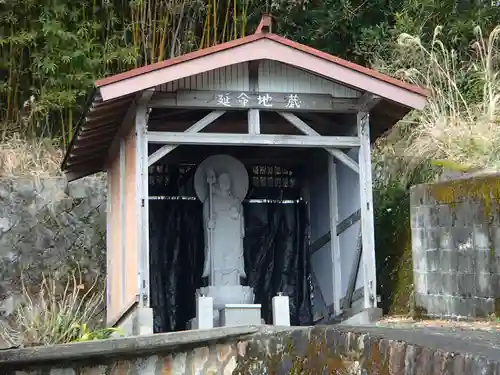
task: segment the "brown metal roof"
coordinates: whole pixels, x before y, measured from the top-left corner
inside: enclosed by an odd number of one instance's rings
[[[116,136],[124,118],[127,112],[133,105],[136,96],[135,94],[129,95],[116,99],[104,102],[96,90],[93,90],[90,101],[84,114],[80,120],[62,163],[62,170],[67,174],[69,179],[72,180],[102,171],[108,155],[111,144]]]
[[[255,34],[211,47],[186,54],[164,61],[131,70],[96,81],[96,87],[98,88],[147,73],[175,65],[229,49],[263,39],[268,39],[289,47],[293,48],[336,64],[402,88],[421,95],[427,96],[427,92],[420,87],[394,78],[376,71],[348,61],[302,44],[293,41],[275,34],[267,33],[255,33]]]
[[[280,44],[341,66],[350,70],[400,88],[421,96],[427,96],[426,91],[419,87],[396,79],[373,70],[331,55],[272,33],[265,32],[271,28],[271,21],[268,16],[264,16],[255,34],[232,41],[190,53],[164,61],[134,69],[99,80],[95,84],[85,115],[81,118],[62,164],[62,169],[71,180],[95,173],[103,170],[109,154],[109,150],[116,136],[128,110],[134,107],[136,93],[130,93],[104,102],[99,89],[112,84],[183,63],[257,41],[265,39],[271,40]],[[385,99],[374,110],[376,117],[380,114],[388,119],[391,125],[401,117],[394,118],[394,111],[387,112],[380,106],[389,104]],[[399,105],[397,112],[406,113],[410,109]],[[166,82],[157,82],[161,84]]]

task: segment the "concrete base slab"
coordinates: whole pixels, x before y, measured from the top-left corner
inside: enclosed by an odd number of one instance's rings
[[[145,335],[149,335],[153,334],[153,309],[145,307],[135,307],[117,326],[123,331],[119,333],[122,333],[125,337],[134,336]]]
[[[261,316],[261,304],[226,304],[224,308],[220,312],[220,327],[233,326],[256,325],[260,325],[262,321]]]
[[[380,308],[369,308],[361,311],[357,313],[345,320],[344,320],[339,324],[344,325],[348,325],[352,326],[361,325],[367,325],[375,322],[382,318],[383,314],[383,310]]]

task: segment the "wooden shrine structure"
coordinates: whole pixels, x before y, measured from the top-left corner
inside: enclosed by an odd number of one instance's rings
[[[422,89],[271,33],[271,17],[264,16],[255,34],[109,77],[97,81],[85,114],[78,125],[62,165],[70,181],[106,170],[108,181],[107,233],[108,277],[107,321],[109,325],[122,325],[131,316],[136,318],[135,334],[151,330],[149,264],[149,179],[156,163],[200,162],[206,156],[221,151],[235,155],[244,163],[259,160],[305,165],[307,172],[304,185],[304,196],[310,208],[312,271],[322,302],[315,305],[317,320],[323,322],[377,307],[377,280],[375,258],[370,143],[413,109],[422,109],[426,104],[426,93]]]

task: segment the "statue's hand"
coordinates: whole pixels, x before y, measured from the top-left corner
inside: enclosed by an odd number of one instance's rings
[[[230,209],[230,216],[235,219],[238,218],[239,214],[239,211],[237,207],[235,206],[231,206]]]

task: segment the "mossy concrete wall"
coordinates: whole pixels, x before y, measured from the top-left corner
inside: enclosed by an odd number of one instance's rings
[[[365,374],[376,375],[451,374],[456,375],[477,374],[500,375],[500,350],[491,348],[497,344],[471,338],[466,346],[463,340],[445,336],[412,331],[371,327],[359,328],[347,327],[319,326],[313,328],[237,327],[198,331],[193,331],[63,345],[45,348],[34,348],[0,351],[0,373],[7,375],[226,375],[257,375],[272,374],[276,375],[323,374],[344,375]]]
[[[500,191],[500,177],[490,175],[473,177],[415,186],[411,190],[411,211],[412,247],[416,311],[423,315],[433,317],[459,317],[463,318],[486,317],[492,315],[500,315],[500,217],[499,213]]]

